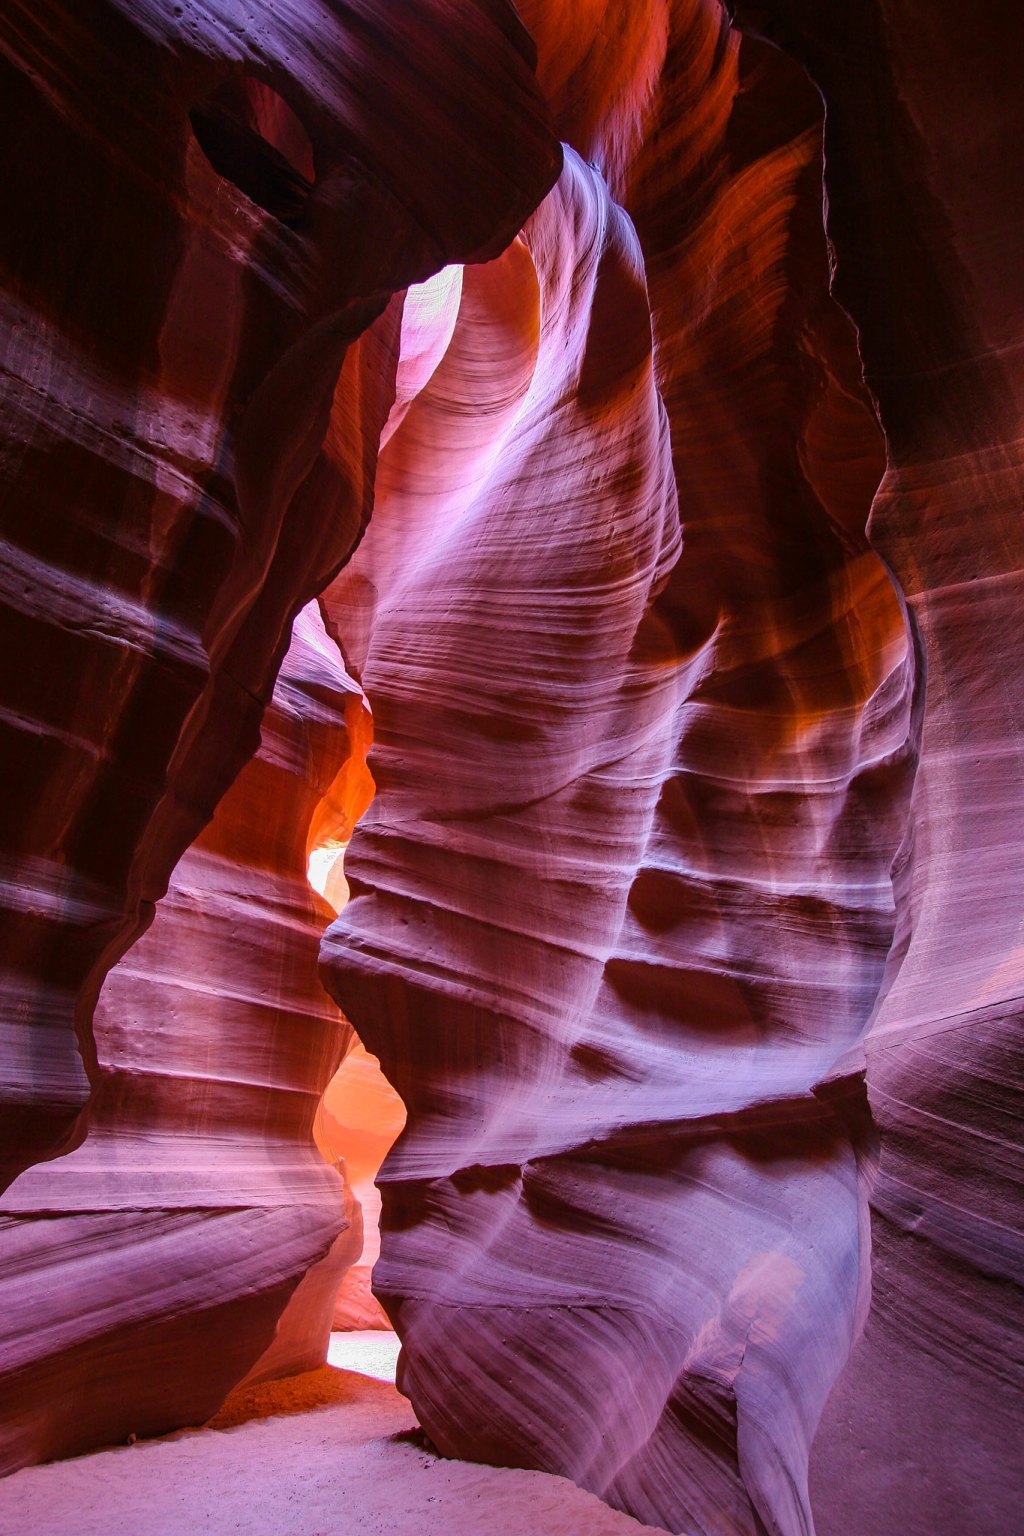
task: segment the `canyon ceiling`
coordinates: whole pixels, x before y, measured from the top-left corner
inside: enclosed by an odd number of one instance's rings
[[[1015,5],[945,0],[274,0],[10,0],[3,15],[2,456],[0,1199],[0,1471],[207,1419],[234,1386],[319,1364],[334,1314],[360,1325],[380,1302],[402,1340],[399,1383],[441,1454],[563,1474],[644,1522],[687,1536],[1011,1536],[1022,1504],[1020,1021],[1024,991],[1024,102],[1024,24]],[[369,1181],[404,1117],[383,1169],[375,1303],[358,1275]],[[350,1143],[323,1093],[348,1060]]]

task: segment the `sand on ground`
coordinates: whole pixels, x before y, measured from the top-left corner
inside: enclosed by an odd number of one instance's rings
[[[440,1458],[425,1447],[410,1405],[393,1386],[397,1341],[392,1333],[334,1334],[327,1366],[306,1375],[234,1392],[208,1426],[25,1470],[0,1481],[0,1533],[4,1536],[646,1536],[654,1530],[612,1510],[565,1479],[545,1474],[480,1466]]]

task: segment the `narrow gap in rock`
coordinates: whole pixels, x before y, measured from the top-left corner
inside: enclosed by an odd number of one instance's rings
[[[372,1268],[379,1254],[380,1196],[374,1181],[384,1159],[405,1122],[405,1107],[378,1063],[354,1032],[351,1045],[324,1092],[314,1121],[314,1139],[327,1164],[341,1167],[362,1210],[363,1246],[360,1256],[344,1277],[334,1306],[334,1331],[392,1330],[390,1322],[371,1290]],[[322,803],[310,829],[308,882],[338,915],[348,900],[349,891],[344,872],[344,855],[357,822],[371,802],[375,786],[366,759],[372,740],[372,719],[362,693],[354,694],[346,714],[352,752]],[[348,1363],[351,1353],[332,1340],[331,1363]]]
[[[329,1363],[394,1381],[395,1342],[375,1342],[368,1334],[393,1332],[389,1318],[372,1292],[372,1270],[380,1252],[381,1197],[374,1180],[407,1118],[404,1102],[384,1074],[378,1058],[367,1050],[349,1019],[353,1041],[324,1092],[313,1124],[314,1141],[328,1165],[341,1168],[347,1185],[361,1207],[363,1239],[361,1254],[345,1275],[335,1302]],[[355,683],[345,713],[350,753],[314,815],[309,831],[307,873],[310,886],[338,916],[348,901],[349,890],[344,871],[344,858],[357,823],[369,808],[376,788],[367,761],[374,737],[370,703]],[[462,297],[463,267],[455,263],[408,290],[403,307],[395,399],[381,435],[380,450],[383,454],[416,397],[422,392],[445,355],[453,335]],[[344,666],[353,664],[347,650],[355,634],[332,638]],[[329,599],[321,603],[330,635]]]

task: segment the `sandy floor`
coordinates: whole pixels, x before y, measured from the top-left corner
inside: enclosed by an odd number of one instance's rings
[[[397,1340],[390,1334],[334,1334],[327,1367],[299,1378],[235,1392],[208,1427],[22,1471],[0,1482],[0,1533],[4,1536],[262,1536],[534,1536],[643,1536],[648,1530],[562,1479],[542,1474],[480,1467],[441,1459],[423,1449],[409,1403],[393,1385]]]

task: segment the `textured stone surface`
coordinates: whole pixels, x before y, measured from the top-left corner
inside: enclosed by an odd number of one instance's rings
[[[820,121],[809,89],[773,143],[746,148],[766,194],[765,229],[754,228],[742,261],[744,142],[728,110],[738,91],[735,41],[717,66],[723,150],[719,193],[696,222],[686,186],[638,168],[637,204],[648,226],[659,351],[656,377],[641,244],[599,175],[569,151],[561,183],[500,262],[465,272],[460,312],[448,350],[382,452],[371,530],[326,600],[339,633],[370,591],[350,653],[374,706],[376,796],[345,863],[353,897],[326,941],[324,975],[409,1106],[410,1125],[384,1169],[384,1241],[375,1284],[404,1342],[402,1381],[432,1437],[446,1452],[556,1469],[669,1530],[797,1528],[805,1518],[809,1438],[863,1313],[865,1105],[857,1076],[823,1087],[866,1028],[895,923],[889,871],[905,821],[910,701],[907,638],[897,596],[862,532],[882,457],[847,325],[829,299],[823,232],[806,250],[806,199],[820,183]],[[679,193],[690,245],[670,243]],[[710,306],[693,304],[695,276],[709,271]],[[769,109],[793,81],[773,82],[767,59]]]
[[[376,715],[376,797],[346,856],[353,900],[331,928],[322,973],[409,1108],[385,1170],[380,1295],[404,1340],[401,1382],[443,1452],[564,1473],[641,1519],[690,1536],[1008,1536],[1019,1520],[1019,1050],[1014,1049],[1022,992],[1020,21],[1008,3],[810,5],[807,0],[297,0],[247,24],[226,6],[105,1],[84,20],[44,3],[4,18],[15,123],[3,239],[8,450],[0,462],[9,553],[1,613],[4,804],[1,1040],[9,1173],[8,1321],[20,1375],[5,1410],[14,1459],[193,1416],[244,1373],[293,1368],[321,1331],[343,1255],[339,1183],[314,1157],[308,1127],[345,1027],[311,987],[272,971],[273,941],[245,911],[231,924],[238,861],[217,851],[301,604],[318,593],[330,634]],[[317,910],[302,881],[305,854],[323,855],[323,888],[336,910],[367,718],[353,703],[343,777],[319,783],[317,811],[262,788],[267,832],[292,815],[289,871],[307,953]],[[117,1006],[186,944],[244,1043],[221,1064],[215,1036],[140,1003],[137,1040]],[[236,1079],[263,1036],[223,992],[224,953],[291,1026],[256,1084]],[[110,974],[179,866],[163,918]],[[363,1112],[321,1113],[321,1146],[351,1132]],[[189,1080],[189,1109],[156,1080],[175,1061]],[[321,690],[295,705],[302,733],[326,706]],[[225,924],[188,917],[184,881]],[[146,1363],[180,1360],[158,1389]]]
[[[149,919],[174,865],[258,743],[259,718],[287,643],[288,621],[342,564],[368,514],[380,424],[391,402],[395,337],[389,325],[351,346],[397,290],[452,261],[498,253],[553,179],[558,160],[530,68],[532,45],[501,0],[464,0],[453,28],[447,0],[381,8],[361,0],[306,0],[243,16],[228,0],[103,0],[83,11],[52,0],[7,6],[2,22],[3,96],[8,124],[0,285],[3,295],[4,539],[0,748],[8,777],[0,834],[5,982],[2,1034],[5,1179],[84,1135],[79,1119],[95,1064],[90,1019],[103,976]]]
[[[1010,1531],[1019,1503],[1020,1330],[1010,1319],[1021,1277],[1018,1069],[1009,1048],[1021,991],[1016,836],[1022,696],[1013,614],[1019,602],[1020,224],[1007,197],[1021,143],[1019,103],[998,74],[1000,40],[1020,33],[1009,15],[946,7],[939,24],[882,6],[825,14],[797,3],[738,6],[740,21],[793,55],[729,34],[715,5],[645,6],[618,32],[598,4],[525,6],[558,125],[632,212],[646,273],[683,544],[677,552],[657,485],[663,436],[646,366],[646,307],[638,256],[596,178],[575,161],[524,235],[541,295],[510,253],[496,298],[470,274],[450,349],[384,451],[374,526],[341,586],[358,618],[353,652],[377,711],[379,800],[350,852],[353,900],[324,951],[331,983],[410,1104],[410,1126],[385,1169],[385,1240],[378,1285],[405,1343],[403,1380],[438,1443],[463,1453],[559,1469],[671,1530],[806,1530],[849,1531]],[[821,102],[801,64],[826,98],[827,247],[821,225]],[[810,1500],[808,1450],[832,1388]]]
[[[221,802],[214,819],[179,864],[152,926],[105,980],[94,1021],[98,1073],[86,1139],[75,1152],[27,1171],[0,1198],[0,1317],[3,1321],[0,1459],[5,1467],[205,1419],[246,1372],[257,1378],[313,1368],[324,1358],[338,1284],[363,1247],[359,1203],[313,1145],[311,1131],[320,1097],[351,1040],[351,1030],[318,984],[316,961],[321,933],[331,914],[306,881],[309,828],[313,821],[351,831],[339,788],[357,781],[347,768],[365,708],[312,604],[300,616],[263,726],[261,749]]]
[[[362,1243],[333,1298],[333,1327],[342,1330],[390,1330],[390,1323],[371,1290],[371,1273],[379,1254],[380,1194],[374,1182],[386,1155],[405,1123],[405,1106],[382,1072],[378,1059],[368,1052],[348,1025],[348,1047],[317,1108],[312,1134],[321,1154],[330,1165],[341,1167],[362,1212]],[[375,785],[366,763],[373,739],[372,719],[362,691],[348,712],[350,753],[310,826],[308,879],[336,916],[344,907],[350,893],[344,871],[344,856],[356,825],[372,800]],[[461,282],[461,268],[454,268],[411,290],[403,309],[402,346],[410,352],[399,366],[397,399],[387,426],[403,411],[403,379],[424,365],[415,343],[417,312],[439,313],[435,302],[454,290],[456,301]]]
[[[934,11],[885,3],[826,17],[782,1],[737,7],[742,24],[763,30],[804,64],[825,98],[827,219],[836,254],[836,292],[857,324],[866,377],[887,433],[887,468],[871,513],[870,535],[903,588],[920,635],[926,671],[911,855],[899,871],[900,934],[867,1048],[867,1090],[880,1137],[880,1163],[872,1195],[873,1303],[867,1326],[830,1405],[813,1465],[814,1502],[821,1535],[967,1532],[1004,1536],[1019,1524],[1024,1358],[1020,1328],[1024,1249],[1021,1233],[1020,1023],[1024,978],[1024,861],[1019,852],[1024,716],[1024,659],[1019,621],[1024,565],[1024,464],[1021,453],[1024,231],[1020,215],[1024,166],[1021,95],[1012,82],[1021,53],[1021,17],[1006,3],[979,11],[957,0]]]
[[[362,1213],[363,1246],[345,1275],[334,1302],[333,1325],[338,1330],[390,1329],[390,1323],[371,1290],[371,1275],[380,1253],[379,1231],[381,1200],[375,1181],[388,1152],[405,1124],[406,1116],[402,1101],[381,1070],[380,1063],[356,1040],[325,1090],[315,1126],[316,1140],[328,1162],[340,1157]]]

